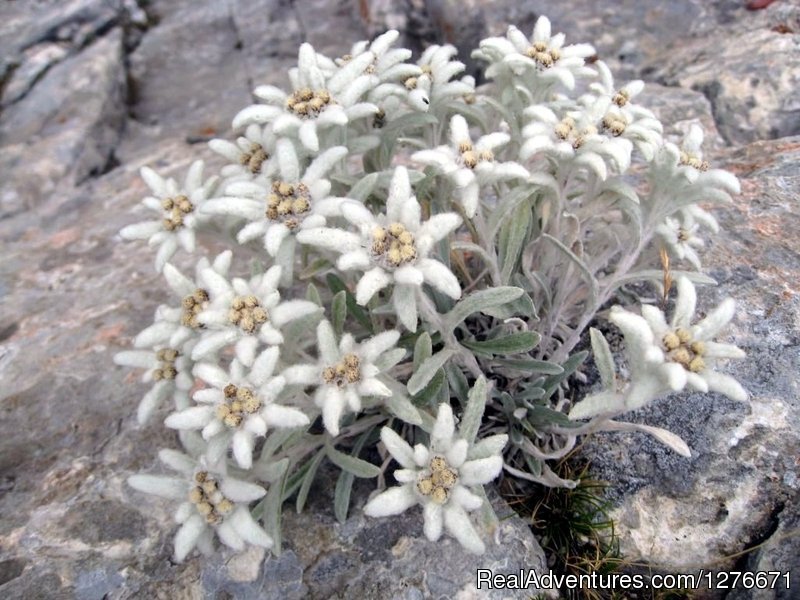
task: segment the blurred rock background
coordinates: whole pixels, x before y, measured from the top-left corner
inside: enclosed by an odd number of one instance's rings
[[[168,506],[125,489],[129,473],[155,470],[154,449],[172,445],[172,434],[159,427],[137,428],[133,415],[143,388],[110,360],[149,321],[166,288],[151,270],[151,253],[138,244],[121,243],[115,232],[136,219],[129,211],[146,192],[136,173],[145,163],[167,173],[179,173],[198,156],[217,164],[203,142],[227,134],[232,115],[251,101],[250,90],[259,83],[282,84],[302,40],[333,56],[344,53],[352,42],[397,27],[409,48],[420,49],[432,42],[451,42],[465,54],[486,34],[501,34],[509,23],[529,31],[538,15],[546,14],[571,42],[592,42],[620,81],[640,77],[648,81],[647,101],[676,137],[694,121],[703,124],[712,163],[736,172],[744,189],[733,205],[714,209],[724,231],[708,243],[703,262],[720,286],[702,290],[702,309],[732,294],[742,307],[730,334],[750,357],[732,368],[753,397],[748,407],[715,395],[671,397],[635,414],[634,419],[671,429],[684,437],[695,452],[691,459],[680,458],[640,435],[596,435],[585,447],[595,475],[608,481],[623,555],[677,573],[700,568],[793,571],[793,581],[799,581],[800,406],[798,402],[800,257],[800,7],[795,1],[695,0],[575,0],[560,2],[513,0],[8,0],[0,4],[0,578],[0,598],[379,598],[472,597],[475,567],[492,565],[501,572],[544,567],[542,552],[520,518],[508,519],[501,533],[510,543],[478,561],[462,559],[451,543],[431,548],[416,529],[403,530],[403,520],[366,523],[357,513],[343,526],[333,524],[324,481],[304,516],[286,510],[286,552],[278,559],[219,557],[172,565]],[[789,591],[737,592],[728,598],[793,598]]]

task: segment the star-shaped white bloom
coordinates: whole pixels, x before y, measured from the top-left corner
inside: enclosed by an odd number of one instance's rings
[[[564,46],[565,38],[563,33],[551,35],[551,22],[544,15],[537,20],[530,39],[514,26],[509,26],[505,38],[493,37],[482,40],[478,49],[471,56],[490,62],[485,72],[487,78],[492,79],[508,75],[527,77],[530,89],[538,87],[547,89],[552,83],[559,82],[569,89],[575,88],[576,77],[586,77],[592,74],[591,70],[584,67],[584,59],[595,54],[594,48],[588,44],[580,44]]]
[[[301,242],[324,247],[342,253],[337,262],[340,270],[358,269],[366,271],[357,284],[355,301],[364,306],[377,292],[394,283],[392,302],[399,320],[410,331],[417,331],[417,296],[423,283],[427,283],[452,298],[458,299],[462,292],[456,276],[442,263],[429,257],[436,243],[444,238],[461,224],[461,218],[452,212],[434,215],[425,222],[421,222],[421,207],[412,193],[407,170],[403,167],[397,167],[391,182],[385,215],[374,215],[360,203],[348,202],[341,205],[342,215],[352,224],[359,228],[359,234],[332,228],[308,229],[299,233],[298,238]]]
[[[287,368],[283,373],[288,384],[316,385],[315,402],[321,409],[325,428],[333,436],[339,435],[339,423],[346,409],[355,413],[362,410],[362,397],[390,397],[392,391],[377,377],[393,364],[382,364],[380,369],[375,362],[382,363],[383,354],[394,347],[400,335],[398,331],[386,331],[357,344],[351,334],[344,334],[338,344],[332,326],[327,320],[322,320],[317,329],[319,359],[317,365],[298,365]]]
[[[270,128],[252,124],[246,127],[244,134],[238,137],[235,143],[222,139],[214,139],[209,142],[209,148],[213,151],[227,159],[231,163],[223,167],[220,172],[225,181],[236,180],[251,180],[259,176],[270,177],[277,167],[277,162],[274,158],[276,139]]]
[[[525,140],[520,150],[521,160],[526,161],[541,153],[559,165],[561,169],[570,166],[587,169],[595,173],[603,181],[609,176],[609,165],[619,173],[626,171],[630,165],[633,146],[632,141],[603,130],[602,120],[610,101],[602,98],[587,106],[574,105],[570,111],[554,104],[552,108],[544,104],[540,104],[528,107],[524,112],[525,116],[531,118],[531,122],[523,128],[522,134]]]
[[[312,152],[318,151],[320,147],[319,136],[322,130],[335,126],[344,126],[350,122],[375,114],[379,108],[373,104],[360,101],[367,92],[379,82],[377,77],[366,72],[376,57],[368,50],[344,64],[331,74],[325,74],[330,64],[320,65],[320,57],[308,42],[300,46],[297,68],[289,71],[293,92],[289,94],[274,86],[258,86],[253,93],[266,103],[245,108],[233,120],[234,129],[253,123],[264,124],[271,123],[273,132],[279,136],[289,136],[297,138],[305,148]]]
[[[167,397],[172,396],[176,409],[182,409],[189,406],[189,392],[194,382],[191,371],[194,364],[187,354],[191,352],[191,342],[184,345],[181,351],[177,349],[168,347],[160,347],[150,350],[133,350],[120,352],[114,355],[114,361],[117,365],[145,369],[142,380],[147,383],[153,382],[151,389],[144,395],[138,407],[137,418],[139,424],[144,424],[156,409]]]
[[[278,141],[276,151],[277,172],[271,179],[263,182],[255,181],[235,182],[226,187],[226,196],[207,202],[202,212],[231,215],[246,219],[248,223],[238,232],[237,239],[240,243],[246,243],[258,237],[263,237],[265,248],[271,257],[282,256],[286,261],[279,261],[285,270],[294,261],[295,249],[294,233],[304,229],[325,226],[327,217],[337,216],[343,199],[328,196],[332,184],[325,177],[335,164],[347,155],[347,148],[339,146],[324,151],[301,172],[300,161],[291,141],[285,138]]]
[[[222,278],[226,277],[230,267],[232,256],[231,250],[220,253],[211,263],[203,256],[196,265],[196,280],[190,279],[169,263],[164,266],[163,273],[168,286],[179,302],[178,306],[160,305],[156,311],[154,323],[138,334],[134,341],[135,348],[148,348],[167,347],[176,349],[186,356],[191,356],[191,349],[186,345],[197,340],[204,326],[198,319],[199,313],[208,306],[209,293],[202,281],[201,272],[210,269]]]
[[[434,166],[444,174],[456,185],[460,192],[460,200],[468,218],[474,218],[478,208],[480,187],[509,179],[525,179],[530,175],[525,168],[514,162],[495,162],[494,150],[498,147],[506,144],[511,140],[507,133],[497,132],[482,136],[473,144],[467,123],[462,115],[453,115],[450,124],[450,145],[439,147],[433,150],[422,150],[412,155],[412,159],[424,164]]]
[[[266,490],[260,486],[234,478],[208,468],[203,460],[197,461],[189,456],[173,450],[160,450],[159,459],[169,467],[178,472],[178,476],[165,476],[141,474],[129,477],[128,482],[131,487],[143,492],[174,500],[182,500],[175,514],[175,520],[181,525],[174,539],[175,560],[181,563],[196,546],[205,554],[213,552],[213,538],[214,532],[224,544],[237,551],[244,550],[246,543],[270,549],[274,542],[251,516],[248,505],[266,495]]]
[[[281,274],[280,266],[273,266],[264,273],[248,279],[235,278],[230,282],[211,268],[204,269],[200,275],[210,294],[210,304],[198,316],[199,322],[208,328],[193,350],[192,357],[195,361],[210,357],[224,346],[233,345],[238,360],[247,367],[252,366],[259,344],[278,345],[284,343],[280,329],[288,322],[315,314],[321,309],[313,302],[302,300],[280,301],[280,294],[277,289]]]
[[[180,245],[186,252],[194,252],[196,243],[195,230],[201,222],[197,214],[204,202],[213,194],[218,182],[217,176],[202,182],[203,161],[196,161],[189,168],[183,186],[179,186],[172,178],[164,179],[149,167],[143,167],[139,173],[154,194],[143,199],[141,204],[147,209],[159,213],[157,218],[127,226],[120,231],[120,236],[128,240],[147,239],[150,246],[159,245],[155,260],[155,271],[161,272],[165,264],[175,253]]]
[[[404,48],[391,48],[399,37],[399,32],[395,30],[390,30],[375,38],[372,42],[360,41],[353,45],[349,53],[334,63],[341,67],[353,60],[357,59],[365,53],[370,53],[372,59],[364,71],[367,74],[375,76],[380,83],[400,80],[419,73],[420,69],[416,65],[405,63],[412,55],[412,51]]]
[[[466,440],[456,437],[454,419],[451,407],[447,404],[440,404],[429,447],[418,444],[413,448],[391,429],[385,426],[380,433],[385,447],[402,468],[394,472],[394,477],[401,485],[387,490],[371,499],[364,508],[365,515],[376,517],[400,514],[410,507],[419,504],[423,506],[424,532],[429,541],[438,541],[444,528],[468,551],[479,554],[484,552],[485,546],[466,512],[478,509],[484,500],[472,490],[477,486],[485,484],[496,478],[502,469],[503,461],[500,455],[506,436],[496,436],[502,442],[494,445],[497,452],[477,458],[470,456],[477,446],[470,447]]]
[[[637,409],[666,391],[677,391],[687,387],[703,392],[716,391],[738,401],[746,401],[749,395],[733,377],[713,371],[713,362],[719,359],[744,358],[744,352],[734,345],[714,342],[714,338],[728,324],[735,314],[735,302],[729,297],[702,320],[692,325],[696,304],[696,291],[690,280],[680,276],[677,281],[678,293],[672,319],[668,324],[665,315],[654,305],[642,305],[641,317],[618,306],[612,308],[609,320],[620,328],[625,338],[625,349],[630,363],[631,385],[626,395],[626,410]]]
[[[452,58],[457,55],[457,49],[450,44],[428,46],[416,63],[421,71],[420,75],[413,75],[405,79],[403,84],[408,92],[408,102],[415,109],[423,112],[430,111],[436,113],[440,109],[449,108],[454,99],[474,94],[475,90],[474,79],[467,76],[457,80],[452,79],[465,70],[465,64]]]
[[[691,217],[681,220],[670,217],[666,217],[665,222],[656,227],[656,231],[663,239],[666,244],[672,252],[678,259],[689,261],[697,270],[701,270],[701,262],[695,248],[701,248],[705,245],[703,239],[697,236],[699,225],[691,220]]]
[[[286,385],[285,377],[273,375],[279,354],[278,347],[270,347],[262,352],[254,361],[249,371],[236,359],[232,360],[228,373],[213,363],[199,363],[193,370],[194,375],[211,386],[197,391],[193,397],[200,405],[186,408],[170,415],[165,422],[167,427],[186,430],[202,430],[202,436],[208,443],[206,454],[210,464],[218,464],[230,446],[239,468],[248,469],[252,467],[252,454],[255,438],[265,436],[269,428],[293,428],[308,425],[310,420],[300,409],[280,405],[275,401]]]

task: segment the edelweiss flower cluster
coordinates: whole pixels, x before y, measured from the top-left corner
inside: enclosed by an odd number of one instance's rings
[[[701,228],[714,232],[719,225],[699,202],[725,201],[739,189],[735,177],[710,166],[701,150],[702,132],[694,126],[680,146],[663,139],[661,122],[635,101],[644,85],[640,80],[617,86],[603,62],[585,63],[595,50],[587,44],[568,45],[542,16],[529,37],[510,26],[505,37],[485,39],[473,55],[486,64],[487,85],[478,89],[451,45],[429,46],[415,62],[407,49],[395,48],[396,30],[353,45],[347,53],[331,58],[302,43],[287,87],[257,86],[258,102],[235,115],[230,139],[213,139],[208,147],[227,161],[217,176],[203,180],[203,162],[192,163],[182,185],[145,167],[140,173],[151,192],[141,203],[155,218],[123,228],[121,236],[158,246],[154,265],[170,290],[148,326],[115,359],[119,365],[140,369],[149,388],[138,408],[140,425],[156,419],[175,431],[185,452],[162,450],[158,455],[178,476],[131,475],[131,487],[177,501],[175,559],[183,560],[195,549],[211,552],[215,535],[229,549],[279,546],[282,503],[291,496],[301,509],[319,469],[339,469],[334,506],[337,519],[346,520],[354,478],[377,478],[382,488],[390,464],[396,486],[377,491],[362,509],[371,517],[395,515],[420,504],[426,538],[436,542],[445,531],[470,552],[482,553],[497,521],[482,489],[504,471],[514,484],[575,485],[554,475],[547,461],[568,454],[583,431],[624,426],[610,419],[664,394],[685,389],[717,391],[743,401],[747,394],[715,361],[744,356],[736,346],[714,341],[735,313],[730,300],[694,324],[696,292],[686,272],[674,272],[678,293],[672,320],[646,301],[639,311],[613,307],[608,318],[624,332],[630,379],[617,375],[607,341],[593,328],[589,334],[605,389],[573,406],[569,417],[591,422],[569,424],[563,385],[586,356],[574,349],[599,311],[626,282],[654,279],[650,257],[664,251],[700,270]],[[190,276],[170,263],[179,248],[189,254],[202,252],[200,230],[231,247],[212,258],[199,257]],[[689,449],[669,433],[646,429],[685,455]],[[385,458],[380,466],[366,459],[379,453]]]

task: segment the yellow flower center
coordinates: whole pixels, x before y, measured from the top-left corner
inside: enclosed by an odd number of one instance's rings
[[[257,297],[253,295],[246,296],[236,296],[232,301],[228,316],[229,321],[234,324],[239,326],[244,332],[251,334],[255,331],[257,327],[268,321],[268,313],[261,305]]]
[[[602,118],[602,127],[611,132],[615,137],[620,135],[626,130],[627,122],[623,117],[609,113]]]
[[[218,405],[216,411],[217,418],[223,422],[228,428],[236,428],[240,426],[246,416],[259,412],[263,406],[261,401],[255,395],[251,389],[244,387],[238,387],[231,383],[224,387],[224,402]]]
[[[428,470],[421,472],[418,477],[416,487],[420,494],[427,497],[431,497],[433,501],[439,504],[444,504],[447,500],[453,487],[458,483],[458,476],[457,471],[450,467],[445,458],[441,456],[434,456],[430,461]]]
[[[461,162],[470,169],[474,169],[480,162],[491,162],[494,160],[494,156],[491,150],[485,150],[479,151],[474,148],[470,140],[466,140],[459,143],[458,150],[460,153]]]
[[[679,328],[673,332],[670,332],[665,335],[662,340],[663,345],[667,352],[667,358],[670,362],[674,362],[679,364],[689,371],[697,373],[705,369],[705,363],[702,357],[705,355],[705,345],[703,341],[694,341],[689,331],[683,328]]]
[[[185,296],[182,300],[182,304],[181,325],[195,329],[204,327],[197,319],[198,314],[204,310],[210,297],[206,290],[198,288],[192,294]]]
[[[699,171],[707,171],[709,168],[709,163],[692,154],[688,153],[684,151],[681,151],[679,164],[685,166],[689,166]]]
[[[536,42],[526,50],[526,55],[535,61],[539,67],[547,69],[553,66],[561,57],[560,50],[557,48],[549,48],[545,42]]]
[[[260,174],[262,165],[265,161],[269,159],[269,155],[260,144],[253,142],[248,152],[243,152],[240,158],[240,164],[248,169],[252,174],[256,175]]]
[[[308,187],[303,183],[293,184],[281,181],[275,181],[272,185],[272,190],[268,197],[266,213],[266,218],[272,221],[282,223],[292,230],[296,229],[311,210],[311,197]]]
[[[169,231],[174,231],[184,225],[184,216],[194,211],[194,206],[190,201],[186,195],[180,195],[174,198],[166,198],[162,200],[162,207],[165,212],[165,217],[162,222],[165,229]]]
[[[206,471],[198,471],[195,475],[194,480],[197,485],[190,490],[188,496],[189,502],[194,505],[198,513],[206,519],[207,523],[213,525],[217,525],[221,523],[224,516],[230,514],[234,508],[235,504],[224,496],[219,490],[219,486],[216,480]]]
[[[417,250],[414,237],[401,223],[393,223],[386,227],[376,227],[372,233],[372,243],[371,250],[374,257],[381,260],[388,266],[397,267],[415,260],[417,256]]]
[[[177,375],[177,370],[175,366],[175,361],[181,355],[177,350],[170,348],[164,348],[166,349],[161,349],[156,352],[156,358],[160,361],[160,365],[153,372],[153,377],[155,381],[166,380],[174,380]]]
[[[323,89],[314,91],[309,88],[303,88],[294,92],[286,101],[286,107],[296,115],[302,118],[314,118],[320,114],[328,105],[334,102],[329,92]]]
[[[345,355],[342,361],[337,364],[324,368],[322,374],[323,381],[327,384],[334,384],[339,387],[343,387],[348,384],[353,384],[361,381],[360,360],[357,355],[351,353]]]

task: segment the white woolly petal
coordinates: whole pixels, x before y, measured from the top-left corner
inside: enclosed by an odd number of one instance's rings
[[[425,446],[421,444],[414,445],[414,459],[418,467],[424,467],[428,464],[430,456],[430,452]]]
[[[356,297],[357,303],[363,306],[379,291],[391,283],[391,278],[381,267],[376,267],[365,273],[358,282],[356,290]]]
[[[133,475],[128,478],[128,484],[135,489],[142,492],[165,498],[174,499],[184,499],[188,490],[187,482],[168,476],[161,476],[140,474],[142,475]]]
[[[369,255],[363,250],[359,249],[341,255],[337,260],[336,265],[341,271],[356,269],[365,270],[370,266],[371,262]]]
[[[294,365],[284,370],[282,373],[288,385],[309,385],[320,382],[320,370],[318,366],[314,365]]]
[[[312,120],[308,120],[301,125],[298,131],[298,136],[303,146],[312,152],[317,152],[319,149],[319,139],[317,133],[316,123]]]
[[[399,339],[400,335],[399,331],[391,330],[382,332],[367,340],[361,343],[360,348],[363,356],[369,362],[375,361],[379,355],[393,347]]]
[[[274,106],[262,105],[251,105],[238,113],[234,118],[232,122],[232,128],[237,129],[245,125],[253,123],[261,124],[268,123],[281,113],[282,109]]]
[[[271,320],[278,328],[289,322],[319,312],[320,308],[318,305],[310,301],[302,300],[291,300],[283,302],[274,308],[270,313]]]
[[[321,396],[322,402],[323,423],[326,429],[330,434],[335,436],[339,434],[339,424],[346,402],[344,395],[336,387],[326,386],[320,390],[322,390]]]
[[[264,238],[264,243],[267,253],[273,258],[277,256],[281,246],[284,241],[291,233],[288,227],[282,223],[272,223],[267,227]]]
[[[155,384],[144,396],[140,402],[137,409],[137,422],[141,425],[147,422],[157,408],[170,393],[174,387],[167,381],[160,381]]]
[[[238,340],[235,345],[235,352],[236,356],[241,363],[246,366],[250,367],[253,363],[259,343],[258,337],[250,336],[245,336]]]
[[[147,239],[156,233],[163,230],[160,221],[146,221],[124,227],[119,233],[122,238],[128,240],[134,240]]]
[[[696,307],[696,291],[694,286],[688,278],[684,277],[679,277],[677,281],[677,287],[678,291],[671,326],[675,328],[679,327],[688,328],[694,315]]]
[[[264,418],[270,426],[281,428],[294,428],[308,425],[310,422],[308,416],[298,409],[275,404],[269,404],[263,411]]]
[[[696,390],[703,393],[707,393],[709,390],[708,384],[704,378],[700,375],[696,373],[692,372],[686,372],[685,378],[687,386],[692,389]]]
[[[164,240],[156,254],[155,261],[155,270],[160,273],[167,262],[175,253],[178,247],[176,237],[173,235]]]
[[[483,499],[468,490],[468,489],[461,485],[457,485],[451,492],[451,501],[456,503],[462,507],[465,511],[472,511],[478,509],[483,503]]]
[[[239,336],[239,332],[235,330],[229,330],[214,333],[203,338],[199,341],[192,351],[192,359],[196,360],[205,358],[211,355],[224,346],[236,340]]]
[[[221,481],[220,490],[224,496],[234,502],[241,503],[248,503],[261,498],[266,494],[266,490],[262,487],[256,484],[236,479],[226,477]]]
[[[719,343],[709,341],[704,342],[705,346],[704,357],[711,358],[716,358],[739,359],[745,358],[746,354],[744,351],[732,344]]]
[[[272,538],[258,524],[252,517],[249,511],[244,507],[238,507],[233,513],[225,522],[229,522],[242,539],[250,544],[268,548],[272,546],[273,542]]]
[[[326,364],[332,364],[338,361],[339,357],[339,349],[334,331],[329,321],[323,319],[317,327],[317,346],[321,360]]]
[[[407,329],[412,332],[416,331],[418,318],[416,292],[418,288],[415,286],[401,285],[397,285],[394,289],[392,297],[392,303],[400,323]]]
[[[503,459],[499,456],[493,456],[485,458],[465,462],[459,469],[459,476],[460,483],[467,486],[479,484],[485,484],[496,478],[503,466]]]
[[[426,258],[418,261],[417,268],[422,274],[425,281],[435,288],[453,299],[457,299],[461,297],[461,288],[457,278],[446,266],[435,260]]]
[[[233,454],[239,466],[244,469],[250,469],[252,465],[252,453],[254,441],[252,433],[242,430],[234,432],[232,443]]]
[[[164,422],[165,426],[175,429],[202,429],[214,415],[214,408],[207,406],[194,406],[172,414],[167,417]]]
[[[206,530],[206,524],[203,518],[199,514],[195,514],[188,518],[179,529],[174,539],[174,546],[175,560],[181,563],[196,545],[201,535]]]
[[[409,485],[398,486],[387,490],[371,499],[364,507],[364,514],[373,517],[381,517],[399,514],[417,503],[416,496]]]
[[[467,457],[468,443],[465,439],[457,439],[445,453],[448,464],[454,468],[459,468],[465,461]]]
[[[445,447],[449,447],[451,441],[455,431],[455,423],[452,409],[449,404],[441,403],[438,408],[437,417],[431,434],[431,438],[434,445],[442,443]]]
[[[421,225],[420,234],[427,237],[436,242],[444,238],[457,228],[462,222],[461,217],[454,213],[442,213],[433,216]]]
[[[481,554],[485,551],[485,547],[469,518],[462,508],[450,502],[443,510],[444,516],[444,523],[447,530],[465,549],[474,554]]]
[[[244,542],[240,536],[229,522],[225,521],[216,527],[216,533],[220,540],[227,546],[236,551],[242,551],[245,546]]]
[[[692,329],[695,338],[709,340],[717,336],[722,329],[730,322],[735,314],[736,307],[735,302],[732,298],[727,298],[715,309],[710,312],[706,317],[695,325]]]
[[[429,502],[424,505],[423,512],[424,525],[423,530],[427,539],[431,541],[437,541],[441,536],[443,528],[443,511],[442,506],[433,502]]]
[[[417,286],[423,285],[424,277],[422,272],[415,267],[410,265],[406,265],[395,270],[393,274],[394,281],[398,284]]]
[[[361,239],[358,235],[353,233],[331,228],[313,228],[299,231],[296,235],[297,240],[302,243],[318,246],[341,252],[356,250],[359,247]]]
[[[140,169],[140,175],[147,185],[155,195],[162,197],[166,196],[168,191],[165,180],[151,168],[145,166]]]
[[[402,166],[398,166],[395,170],[390,185],[388,198],[386,204],[388,218],[393,221],[400,221],[404,204],[408,202],[411,195],[411,188],[407,170]]]
[[[706,370],[702,375],[708,385],[709,390],[721,393],[733,400],[743,402],[747,401],[749,396],[746,390],[731,376]]]
[[[384,384],[377,379],[373,378],[369,378],[362,381],[358,386],[358,393],[362,396],[369,397],[367,396],[390,397],[392,394],[391,390]]]
[[[148,351],[122,351],[114,355],[113,360],[116,365],[148,369],[155,368],[159,364],[154,354]]]
[[[416,467],[414,456],[414,452],[411,446],[396,433],[391,429],[387,427],[383,427],[381,431],[381,439],[386,448],[395,460],[403,467],[408,469],[412,469]]]

